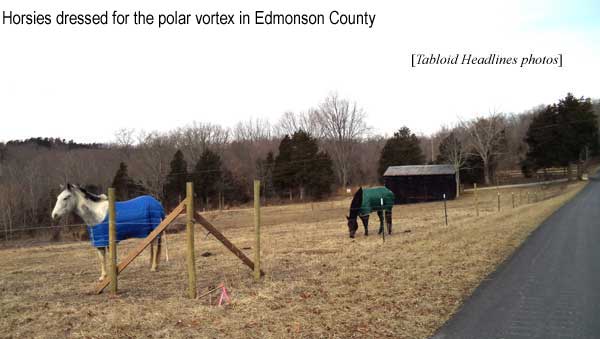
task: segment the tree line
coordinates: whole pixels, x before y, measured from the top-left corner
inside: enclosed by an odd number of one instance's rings
[[[65,182],[79,183],[96,192],[104,192],[110,185],[117,189],[118,199],[123,200],[142,194],[157,196],[168,207],[174,206],[185,194],[185,181],[194,182],[197,204],[202,208],[221,208],[247,202],[252,194],[252,180],[261,179],[262,196],[270,202],[295,200],[322,199],[349,186],[378,184],[387,166],[444,163],[452,164],[458,172],[457,185],[461,182],[492,184],[497,171],[519,167],[526,176],[545,168],[579,164],[598,152],[598,118],[600,103],[586,98],[577,98],[570,94],[556,103],[538,107],[520,114],[490,113],[442,127],[432,135],[417,135],[404,125],[390,137],[373,134],[367,122],[366,112],[356,103],[332,93],[315,107],[302,112],[285,112],[274,125],[264,119],[249,119],[229,128],[206,122],[194,122],[167,132],[152,132],[123,129],[116,131],[113,143],[106,144],[82,144],[58,138],[34,138],[0,143],[0,224],[6,235],[11,230],[51,224],[49,216],[59,190],[59,184]]]

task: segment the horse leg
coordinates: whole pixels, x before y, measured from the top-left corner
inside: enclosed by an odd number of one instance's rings
[[[99,279],[101,281],[106,278],[107,274],[106,269],[106,247],[98,247],[97,249],[96,247],[98,257],[100,261],[101,275]]]
[[[160,261],[160,256],[162,245],[162,237],[158,238],[157,239],[157,243],[156,260],[156,266],[158,269],[158,265]]]
[[[363,224],[365,231],[365,236],[368,236],[368,225],[369,215],[365,215],[367,216],[359,216]]]
[[[161,238],[157,238],[151,242],[151,258],[152,262],[151,263],[151,271],[155,272],[157,269],[159,261],[161,246]],[[154,244],[156,241],[156,248],[154,248]]]
[[[381,211],[377,211],[377,214],[379,218],[380,222],[380,227],[378,233],[378,234],[382,234],[380,233],[384,232],[383,217],[383,211],[379,210]]]
[[[155,240],[151,241],[149,249],[150,249],[149,263],[150,263],[151,269],[151,271],[154,264],[154,252],[155,252],[154,248],[154,244]]]
[[[386,211],[386,222],[389,236],[392,232],[392,211]]]

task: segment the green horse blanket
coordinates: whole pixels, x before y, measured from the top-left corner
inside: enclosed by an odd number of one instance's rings
[[[371,188],[362,188],[362,202],[359,211],[359,215],[369,215],[371,212],[384,210],[390,212],[391,212],[394,204],[394,195],[392,191],[385,187],[375,187]]]

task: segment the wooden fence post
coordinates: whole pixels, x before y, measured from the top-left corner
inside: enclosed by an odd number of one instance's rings
[[[260,261],[260,222],[261,224],[260,215],[260,180],[254,180],[254,212],[255,234],[255,240],[254,263],[254,277],[256,281],[259,281],[261,276]]]
[[[188,289],[189,297],[192,299],[196,298],[197,293],[196,290],[196,277],[195,262],[194,239],[194,198],[193,185],[191,182],[187,182],[186,187],[186,218],[187,222],[186,225],[187,247],[187,259],[188,281]]]
[[[384,243],[385,241],[385,232],[386,220],[385,211],[384,202],[383,198],[380,198],[381,207],[383,215],[383,222],[382,239]]]
[[[110,287],[110,291],[116,295],[118,289],[117,274],[117,259],[116,236],[116,223],[115,196],[115,188],[108,188],[109,212],[109,247],[110,263],[109,267]]]
[[[446,201],[446,194],[443,194],[444,206],[445,221],[445,225],[448,226],[447,208]]]
[[[520,207],[522,204],[522,193],[523,192],[519,191],[519,201],[518,203]]]
[[[474,188],[475,200],[476,216],[479,216],[478,199],[477,192],[477,183],[474,183]]]
[[[501,193],[497,192],[498,207],[498,211],[500,211],[500,194]]]

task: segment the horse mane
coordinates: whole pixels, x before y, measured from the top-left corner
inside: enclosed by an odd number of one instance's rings
[[[106,197],[103,195],[98,195],[90,192],[80,186],[76,186],[84,195],[85,199],[95,202],[99,202],[103,200],[106,200]]]
[[[354,219],[358,216],[362,203],[363,190],[361,186],[356,192],[354,195],[350,205],[349,216],[350,219]]]

